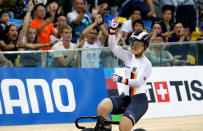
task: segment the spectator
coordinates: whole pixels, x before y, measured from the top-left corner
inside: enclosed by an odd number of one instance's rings
[[[7,12],[3,10],[0,12],[0,37],[2,37],[4,31],[6,26],[8,25],[9,21],[9,17],[8,12]]]
[[[18,32],[17,33],[17,28],[16,26],[11,24],[12,25],[6,26],[5,30],[3,34],[2,40],[0,42],[0,46],[1,50],[6,51],[17,51],[17,49],[19,46],[17,44],[17,38],[16,40],[17,36]],[[15,59],[17,58],[17,54],[5,54],[5,57],[12,62],[13,65],[15,65]]]
[[[162,45],[158,45],[159,43],[163,43],[165,42],[165,38],[161,34],[157,34],[152,41],[152,44],[156,45],[152,47],[152,51],[150,53],[146,54],[146,55],[152,63],[153,66],[168,66],[180,64],[181,62],[181,61],[177,59],[181,57],[182,56],[177,55],[173,57],[173,55],[168,51],[164,49]]]
[[[170,37],[173,33],[173,29],[174,23],[170,20],[172,20],[172,13],[171,9],[165,7],[163,8],[162,9],[162,20],[160,24],[161,24],[162,34],[165,38],[166,38]]]
[[[88,27],[90,24],[90,18],[86,12],[85,4],[84,0],[74,0],[74,5],[73,5],[75,10],[67,14],[67,18],[69,23],[72,25],[73,31],[73,36],[72,41],[73,43],[77,43],[77,40],[84,29]]]
[[[144,24],[142,20],[137,20],[135,21],[134,21],[132,25],[133,25],[133,32],[142,31],[145,29]]]
[[[162,17],[164,12],[162,11],[165,9],[170,9],[171,11],[172,19],[171,17],[171,22],[174,23],[175,22],[175,18],[174,15],[175,17],[175,12],[177,9],[178,5],[177,0],[160,0],[160,5],[162,12]]]
[[[3,4],[1,8],[3,10],[7,11],[9,15],[10,20],[11,19],[14,19],[15,17],[14,11],[15,12],[16,11],[16,7],[18,0],[3,0]]]
[[[139,31],[143,31],[144,29],[144,24],[142,20],[137,20],[132,23],[133,31],[134,32]],[[125,44],[126,42],[128,46],[129,44],[129,39],[132,33],[133,32],[129,33],[126,39],[123,40],[125,40]]]
[[[17,3],[15,7],[15,13],[14,11],[15,17],[15,19],[22,19],[24,14],[25,14],[26,10],[27,10],[25,1],[23,0],[17,0]]]
[[[178,42],[181,44],[173,45],[169,46],[168,50],[175,56],[175,55],[179,55],[182,57],[179,59],[184,60],[186,61],[187,57],[187,54],[189,47],[187,44],[183,44],[180,42],[187,41],[189,40],[187,39],[188,35],[189,29],[186,29],[184,28],[182,23],[176,23],[174,26],[174,32],[171,37],[168,38],[168,42]]]
[[[136,9],[137,9],[141,10],[143,17],[143,18],[150,17],[156,17],[156,14],[154,5],[153,0],[126,0],[123,4],[121,10],[122,14],[120,15],[127,18],[129,17],[131,12]],[[148,4],[149,8],[145,5]]]
[[[79,66],[76,60],[77,57],[75,51],[59,51],[61,52],[55,51],[53,55],[53,58],[51,62],[50,67],[75,67]],[[72,28],[68,25],[64,25],[60,33],[62,37],[62,40],[58,41],[52,48],[52,50],[64,50],[77,48],[76,45],[71,42],[72,36]]]
[[[109,14],[113,16],[115,16],[115,14],[116,14],[118,9],[118,5],[120,0],[98,0],[99,5],[102,3],[107,3],[109,7]],[[89,0],[89,1],[90,1],[91,0]]]
[[[37,29],[37,33],[39,34],[39,42],[42,44],[50,44],[50,36],[53,35],[57,37],[58,37],[58,33],[56,29],[54,27],[52,23],[53,23],[53,18],[51,17],[46,19],[46,21],[44,20],[46,13],[46,9],[45,5],[41,4],[37,4],[36,6],[35,4],[34,11],[36,18],[32,20],[32,21],[30,25],[36,29]],[[49,50],[52,48],[50,47],[44,47],[43,50]]]
[[[195,4],[194,0],[178,0],[178,8],[176,14],[176,22],[181,22],[185,28],[189,28],[191,32],[195,31],[196,23],[196,17]]]
[[[126,21],[122,24],[121,28],[123,35],[123,37],[125,40],[129,37],[127,36],[133,32],[133,22],[135,22],[137,20],[141,20],[142,16],[140,15],[142,15],[140,10],[137,9],[133,10],[133,11],[130,16],[130,19]]]
[[[162,33],[162,29],[160,23],[156,21],[152,23],[151,28],[150,36],[150,40],[153,40],[156,36],[157,34],[161,34]]]
[[[108,28],[110,25],[111,21],[113,18],[114,17],[107,12],[111,9],[110,8],[108,4],[108,2],[101,2],[100,4],[99,2],[98,8],[99,6],[99,10],[98,13],[101,14],[102,18],[103,16],[104,22],[107,26]]]
[[[60,39],[61,41],[61,33],[60,33],[63,28],[63,27],[67,25],[67,20],[66,16],[62,15],[60,15],[57,17],[56,28],[59,33],[58,37],[56,37],[53,35],[50,36],[51,42],[52,44],[58,42]]]
[[[79,41],[80,46],[83,48],[96,48],[103,47],[107,39],[108,35],[108,33],[105,27],[105,24],[103,24],[103,20],[101,16],[101,15],[98,14],[95,19],[95,20],[89,27],[84,30],[80,36]],[[101,51],[102,50],[84,50],[86,51],[82,51],[81,56],[81,66],[85,68],[97,68],[99,67],[99,63],[100,59],[99,59]],[[87,37],[87,39],[86,40],[83,38]]]
[[[51,17],[55,20],[52,22],[56,23],[57,21],[58,16],[62,14],[62,7],[59,7],[59,5],[58,0],[49,0],[46,5],[47,5],[47,9],[48,11],[46,15],[45,19]]]
[[[25,45],[30,47],[30,49],[21,48],[18,50],[35,50],[43,48],[41,47],[46,47],[50,45],[48,44],[40,44],[38,43],[38,39],[37,30],[34,28],[30,26],[28,26],[30,21],[31,15],[32,10],[34,6],[33,5],[32,1],[30,1],[28,5],[28,10],[26,14],[23,26],[19,36],[18,41],[20,43],[24,43]],[[23,67],[37,67],[37,66],[40,61],[41,60],[41,66],[42,66],[46,63],[42,63],[44,62],[43,59],[41,59],[41,55],[38,53],[29,53],[25,54],[21,54],[20,57],[20,62]]]

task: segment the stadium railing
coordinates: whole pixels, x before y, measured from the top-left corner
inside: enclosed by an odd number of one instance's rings
[[[108,47],[102,48],[91,48],[83,49],[83,48],[71,50],[61,50],[53,51],[55,50],[46,51],[42,50],[32,51],[0,51],[0,67],[10,67],[5,61],[2,57],[3,55],[7,57],[12,57],[17,58],[12,62],[14,67],[46,67],[44,68],[58,67],[91,68],[101,68],[120,67],[124,67],[124,63],[119,59],[115,57]],[[160,67],[169,66],[188,66],[203,65],[203,41],[189,41],[187,42],[172,42],[168,43],[150,44],[150,46],[145,53],[146,57],[148,57],[154,67],[156,66]],[[58,57],[62,57],[67,60],[71,53],[73,53],[72,59],[68,61],[60,63]],[[130,46],[124,46],[123,48],[130,51]],[[170,56],[174,56],[179,55],[177,59],[172,59],[174,58]],[[160,53],[154,53],[158,51]]]

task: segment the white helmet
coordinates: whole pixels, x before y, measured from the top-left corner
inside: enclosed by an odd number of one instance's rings
[[[134,31],[130,37],[130,45],[133,46],[135,41],[139,41],[144,43],[144,50],[146,50],[148,48],[149,44],[150,37],[148,33],[145,31],[136,31],[135,33]]]

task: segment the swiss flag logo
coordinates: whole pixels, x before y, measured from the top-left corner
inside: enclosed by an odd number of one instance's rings
[[[168,87],[166,82],[154,82],[155,90],[156,90],[157,100],[159,102],[170,102],[169,94]]]

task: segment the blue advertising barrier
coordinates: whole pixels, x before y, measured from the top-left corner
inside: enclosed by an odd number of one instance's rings
[[[104,73],[102,68],[94,69],[83,69],[61,68],[0,68],[0,126],[9,125],[18,125],[41,124],[66,123],[73,123],[75,119],[81,116],[92,116],[97,115],[97,106],[100,101],[107,96],[107,90],[105,82]]]

